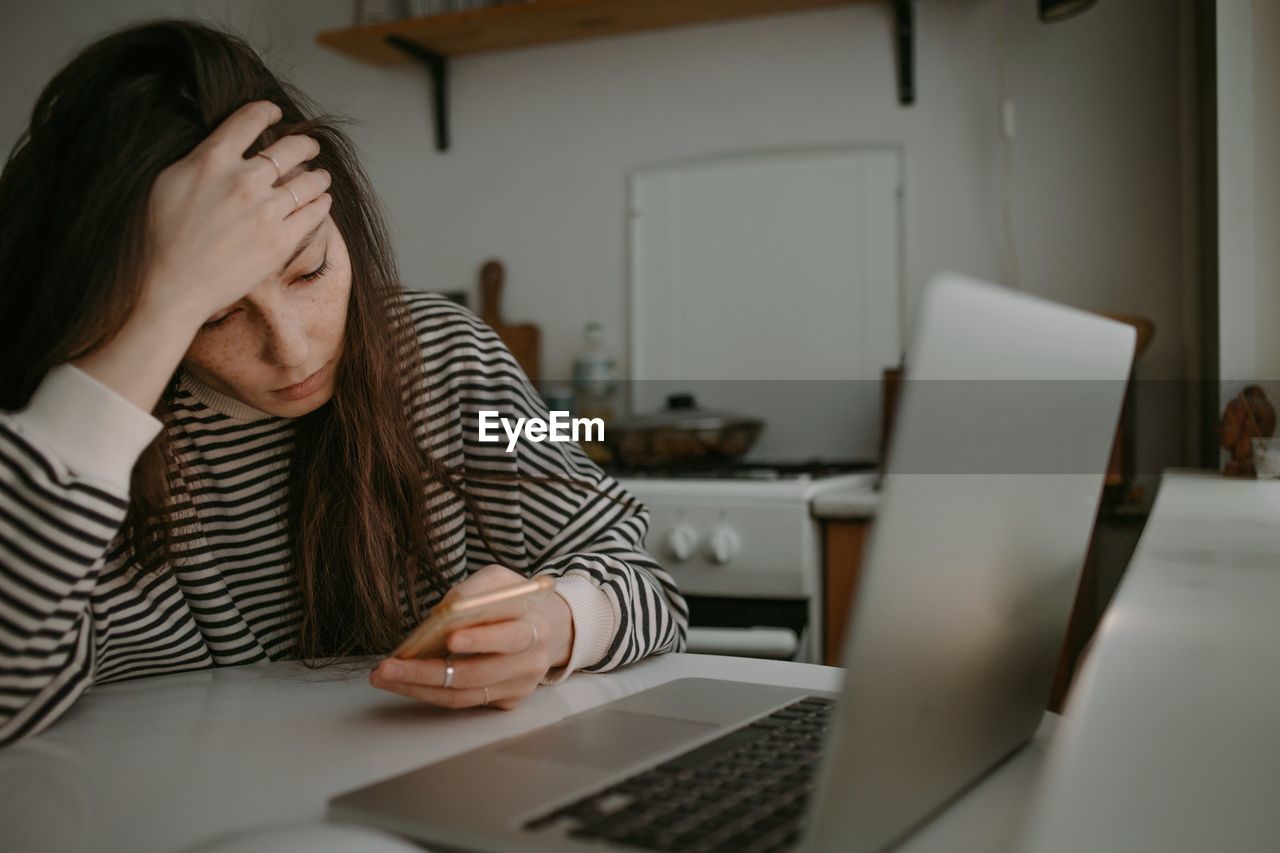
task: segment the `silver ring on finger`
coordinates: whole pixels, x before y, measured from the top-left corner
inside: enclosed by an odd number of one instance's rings
[[[295,209],[301,206],[300,200],[291,186],[285,184],[285,187],[293,198],[295,205]]]
[[[540,636],[536,624],[530,621],[525,620],[532,630],[533,634],[533,641],[530,648],[537,646],[540,641]]]
[[[256,155],[263,157],[273,163],[277,171],[278,179],[283,176],[283,172],[278,162],[274,157],[259,150]]]
[[[452,687],[455,671],[453,664],[449,661],[446,665],[442,687],[448,689]]]
[[[485,686],[483,689],[485,698],[484,699],[483,705],[487,706],[490,702],[489,687]]]

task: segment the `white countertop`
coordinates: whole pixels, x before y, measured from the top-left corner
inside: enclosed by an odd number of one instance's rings
[[[1280,482],[1228,479],[1206,474],[1167,473],[1136,552],[1071,694],[1064,721],[1052,745],[1027,849],[1037,852],[1122,851],[1129,853],[1220,850],[1241,851],[1280,850],[1280,741],[1275,734],[1280,715]]]
[[[845,487],[817,495],[811,503],[811,512],[816,518],[833,520],[848,519],[853,520],[874,518],[882,500],[882,493],[873,487],[874,477]]]
[[[172,851],[238,830],[322,821],[328,799],[337,793],[559,720],[566,716],[678,677],[713,677],[825,690],[839,689],[841,670],[813,665],[697,655],[665,655],[606,675],[576,674],[561,686],[542,688],[516,711],[437,711],[367,686],[365,665],[316,672],[291,663],[225,668],[138,680],[96,688],[45,733],[0,751],[0,842],[6,851]],[[922,830],[905,849],[912,851],[1012,850],[1029,800],[1027,796],[1057,718],[1048,714],[1035,740]]]

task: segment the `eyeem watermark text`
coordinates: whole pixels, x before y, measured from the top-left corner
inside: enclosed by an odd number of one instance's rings
[[[498,411],[482,410],[479,414],[478,440],[487,444],[504,440],[498,432],[499,425],[507,438],[506,452],[513,452],[517,442],[521,438],[534,443],[545,441],[559,442],[604,441],[604,421],[599,418],[570,418],[570,412],[555,410],[549,412],[549,420],[538,418],[517,418],[514,422],[501,416]]]

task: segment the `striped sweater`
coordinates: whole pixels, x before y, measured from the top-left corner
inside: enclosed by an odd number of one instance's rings
[[[91,685],[150,675],[292,657],[301,613],[285,535],[288,459],[292,446],[293,422],[255,410],[181,373],[172,405],[159,421],[69,364],[50,371],[25,410],[0,414],[0,745],[38,732],[65,712]],[[418,335],[426,387],[410,408],[418,440],[448,468],[473,478],[527,478],[519,484],[470,484],[475,510],[496,553],[490,553],[469,510],[441,487],[427,484],[444,576],[450,585],[494,561],[526,575],[552,573],[573,617],[575,636],[569,664],[546,679],[553,684],[575,670],[602,671],[684,645],[688,611],[674,583],[644,549],[648,514],[573,444],[520,441],[509,454],[504,443],[478,442],[478,411],[493,410],[510,419],[547,415],[506,347],[475,315],[439,296],[408,292],[407,301]],[[188,514],[175,544],[173,564],[157,572],[141,573],[126,551],[119,532],[128,506],[128,475],[142,450],[163,428],[186,463],[169,474]],[[546,476],[588,481],[599,492],[528,481]],[[424,609],[436,601],[425,583],[416,593]]]

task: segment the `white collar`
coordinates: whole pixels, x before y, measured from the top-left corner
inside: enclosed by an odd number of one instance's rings
[[[206,385],[187,371],[180,369],[179,388],[188,392],[198,401],[207,407],[230,418],[246,421],[254,421],[279,417],[252,407],[238,399],[222,393]]]

